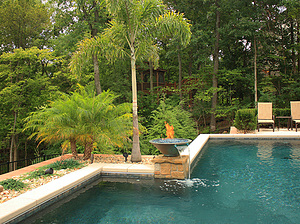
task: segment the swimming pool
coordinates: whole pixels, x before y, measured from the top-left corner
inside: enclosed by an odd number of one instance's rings
[[[209,140],[205,146],[195,166],[191,175],[193,186],[188,188],[184,183],[179,181],[139,180],[132,180],[128,183],[103,181],[99,180],[89,188],[83,189],[71,197],[66,198],[21,223],[299,223],[300,219],[300,140],[278,140]]]

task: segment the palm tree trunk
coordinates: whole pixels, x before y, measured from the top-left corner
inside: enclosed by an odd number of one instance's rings
[[[70,141],[70,146],[73,157],[76,159],[78,158],[78,156],[76,148],[76,140],[72,139]]]
[[[87,160],[91,158],[91,154],[93,147],[93,141],[88,141],[87,143],[86,141],[84,155],[83,160]]]
[[[132,87],[133,107],[133,145],[131,159],[132,162],[139,162],[142,160],[141,157],[140,147],[139,140],[139,134],[138,121],[137,102],[137,92],[136,73],[135,56],[134,49],[135,48],[131,47],[131,60],[132,80]]]

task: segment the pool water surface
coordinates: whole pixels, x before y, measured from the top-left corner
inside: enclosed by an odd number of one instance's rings
[[[192,186],[186,186],[185,181],[147,180],[132,180],[128,183],[104,181],[99,180],[88,187],[78,192],[71,197],[66,198],[24,221],[21,223],[128,223],[256,223],[300,223],[300,140],[283,140],[279,141],[269,140],[210,140],[205,146],[191,174]]]

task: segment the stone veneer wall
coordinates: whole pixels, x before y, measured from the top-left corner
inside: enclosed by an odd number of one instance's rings
[[[160,156],[155,157],[152,161],[155,165],[154,177],[156,178],[167,179],[183,179],[187,178],[188,174],[189,164],[189,156],[185,155],[184,156],[172,157],[168,157],[160,155]]]

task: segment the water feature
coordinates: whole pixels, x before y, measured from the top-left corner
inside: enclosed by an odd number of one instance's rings
[[[152,161],[155,163],[155,175],[154,173],[155,178],[170,179],[186,179],[187,175],[185,174],[190,173],[190,155],[186,156],[186,155],[182,156],[181,153],[189,144],[193,140],[178,138],[174,138],[175,133],[174,131],[174,127],[165,122],[166,132],[166,138],[155,139],[150,141],[149,142],[155,146],[163,155],[163,156],[160,155]],[[177,159],[180,158],[180,161]]]
[[[267,140],[239,140],[235,141],[221,140],[210,140],[204,148],[203,152],[192,167],[191,179],[192,185],[188,187],[183,181],[161,180],[123,180],[123,183],[104,181],[100,180],[88,188],[79,192],[72,197],[65,199],[22,223],[128,223],[262,223],[299,223],[300,217],[300,142],[296,140],[281,141]]]
[[[169,139],[168,138],[164,139],[158,139],[150,140],[149,142],[155,146],[164,156],[171,157],[175,157],[180,155],[178,148],[178,146],[186,146],[193,140],[188,139],[174,138]]]
[[[181,157],[180,151],[186,148],[191,141],[192,140],[186,139],[176,139],[157,139],[150,141],[159,151],[163,153],[163,157],[162,155],[157,156],[153,161],[155,164],[156,170],[154,174],[155,178],[170,179],[184,179],[188,176],[185,174],[189,173],[189,166],[188,164],[190,160],[189,156],[185,155]]]
[[[175,157],[180,155],[178,147],[179,146],[185,145],[188,146],[188,144],[193,140],[188,139],[176,138],[174,138],[175,133],[174,131],[174,127],[166,122],[165,121],[166,133],[167,138],[163,138],[151,140],[149,142],[155,146],[164,156],[171,157]]]

